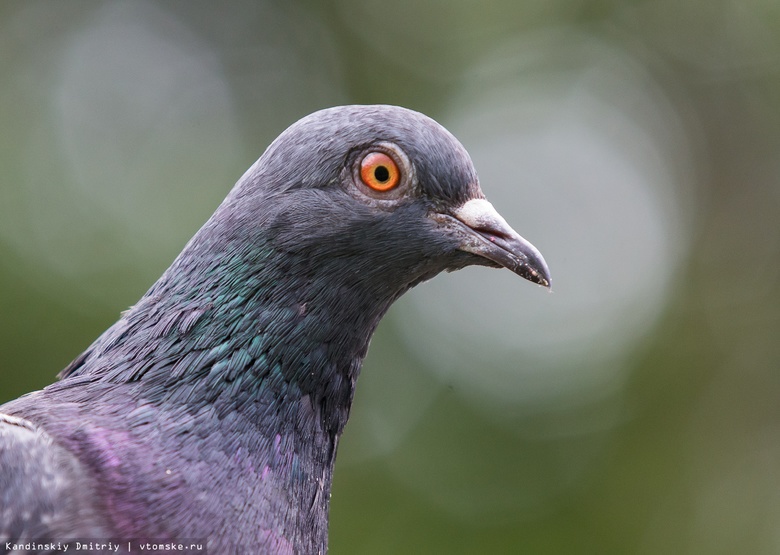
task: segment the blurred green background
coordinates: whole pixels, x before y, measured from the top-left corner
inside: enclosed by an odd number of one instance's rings
[[[24,0],[0,5],[0,402],[43,386],[149,287],[269,142],[290,123],[318,108],[344,103],[393,103],[424,111],[452,130],[472,154],[486,194],[515,228],[542,250],[552,270],[554,292],[549,294],[507,272],[473,268],[442,276],[405,296],[381,324],[366,362],[336,468],[331,518],[331,553],[705,553],[780,553],[780,209],[780,2],[763,0],[576,0],[240,2],[120,2]]]

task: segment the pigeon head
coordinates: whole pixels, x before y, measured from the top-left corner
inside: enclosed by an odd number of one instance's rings
[[[510,227],[483,195],[470,156],[456,138],[435,121],[417,112],[395,106],[346,106],[323,110],[303,118],[283,132],[244,176],[212,220],[222,226],[221,233],[247,243],[237,249],[260,244],[288,254],[290,260],[304,261],[308,274],[351,280],[355,286],[360,278],[375,295],[387,295],[391,298],[444,270],[451,271],[473,264],[505,267],[536,284],[550,286],[549,271],[539,251]]]

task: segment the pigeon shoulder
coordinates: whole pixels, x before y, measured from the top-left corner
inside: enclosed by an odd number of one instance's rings
[[[13,542],[38,538],[108,537],[108,527],[102,522],[98,496],[89,494],[94,490],[88,473],[71,453],[56,443],[52,437],[43,430],[24,418],[0,413],[0,543]]]

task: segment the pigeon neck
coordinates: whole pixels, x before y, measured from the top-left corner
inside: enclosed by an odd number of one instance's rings
[[[316,275],[305,259],[292,260],[287,256],[275,255],[196,258],[182,255],[147,294],[65,371],[63,375],[91,374],[112,382],[135,382],[138,395],[148,402],[181,402],[196,406],[212,403],[222,413],[237,411],[265,426],[269,405],[281,407],[290,418],[298,418],[290,409],[308,412],[307,422],[334,437],[339,436],[347,420],[357,377],[376,324],[397,295],[375,290],[344,280],[342,267],[332,272],[318,268]],[[249,414],[249,407],[257,408],[258,414]]]

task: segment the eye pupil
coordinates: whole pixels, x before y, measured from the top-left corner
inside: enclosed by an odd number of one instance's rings
[[[390,172],[386,166],[380,165],[375,168],[374,172],[374,176],[379,182],[384,183],[390,178]]]

